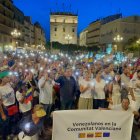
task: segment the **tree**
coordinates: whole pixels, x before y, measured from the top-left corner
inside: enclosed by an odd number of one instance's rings
[[[134,37],[129,39],[126,43],[125,46],[125,50],[129,51],[127,52],[138,51],[139,49],[139,44],[137,44],[138,37],[134,36]]]
[[[89,52],[93,51],[91,52],[96,52],[100,51],[100,47],[99,47],[96,45],[97,46],[93,46],[87,47],[87,49]]]
[[[97,46],[87,46],[89,47],[85,46],[81,46],[74,44],[62,44],[58,42],[52,42],[52,49],[57,50],[55,49],[62,51],[60,52],[70,53],[68,54],[73,54],[75,52],[96,52],[96,53],[101,49]],[[47,42],[46,47],[47,50],[50,50],[51,49],[50,45],[51,47],[51,43],[49,42]]]

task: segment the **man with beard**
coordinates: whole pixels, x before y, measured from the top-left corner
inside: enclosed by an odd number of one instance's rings
[[[77,85],[75,80],[73,76],[72,75],[71,69],[69,69],[67,68],[64,73],[64,75],[57,78],[56,77],[57,81],[56,79],[55,82],[60,84],[60,93],[61,109],[64,110],[68,110],[73,108],[73,104],[75,99],[77,89]]]

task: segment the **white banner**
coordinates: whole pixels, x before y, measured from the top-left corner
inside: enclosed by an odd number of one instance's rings
[[[52,140],[95,140],[131,140],[131,134],[133,122],[133,114],[129,112],[119,111],[113,111],[101,110],[103,111],[97,110],[73,110],[71,111],[58,111],[54,112],[53,117],[53,133]]]

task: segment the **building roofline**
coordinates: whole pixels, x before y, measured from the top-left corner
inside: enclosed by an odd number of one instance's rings
[[[110,18],[117,16],[120,18],[122,18],[123,17],[122,13],[117,13],[119,14],[115,14],[107,16],[101,19],[102,20]],[[118,19],[118,18],[117,17],[117,19]]]
[[[82,30],[81,33],[89,30],[87,29],[89,28],[86,28]]]
[[[30,16],[24,16],[24,20],[31,24],[32,24],[32,21]]]
[[[12,3],[13,3],[13,0],[8,0]]]
[[[100,19],[96,19],[98,20],[93,21],[88,25],[90,25],[97,22],[100,22]]]
[[[50,15],[62,15],[73,16],[77,16],[79,15],[71,12],[50,12]]]
[[[90,25],[97,22],[102,22],[104,20],[117,16],[121,18],[122,18],[122,13],[117,14],[111,15],[110,15],[103,18],[94,20],[94,21],[89,24]],[[113,20],[115,20],[120,18],[117,18]]]
[[[22,11],[17,7],[14,5],[13,6],[16,10],[24,15],[23,11]]]

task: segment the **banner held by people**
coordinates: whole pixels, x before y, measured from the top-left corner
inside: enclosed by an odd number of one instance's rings
[[[99,138],[101,140],[127,140],[131,140],[131,136],[133,121],[133,114],[128,112],[120,111],[99,110],[91,110],[89,111],[85,110],[81,110],[77,111],[71,110],[73,111],[57,111],[53,113],[53,131],[52,140],[76,140],[85,139],[83,140],[95,139]]]

